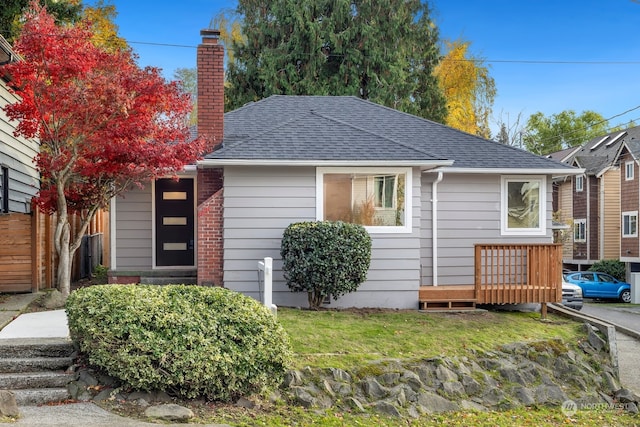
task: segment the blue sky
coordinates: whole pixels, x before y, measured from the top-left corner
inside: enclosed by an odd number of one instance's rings
[[[471,53],[485,59],[495,80],[498,93],[493,108],[494,116],[513,125],[520,114],[522,125],[531,114],[540,111],[547,116],[570,109],[577,111],[592,110],[602,114],[613,126],[633,120],[640,124],[640,0],[549,0],[527,1],[501,0],[435,0],[430,2],[433,17],[444,39],[463,39],[471,42]],[[117,22],[121,34],[140,57],[140,66],[150,65],[162,68],[166,77],[171,78],[176,68],[195,68],[196,45],[200,42],[199,30],[208,27],[211,20],[221,9],[235,7],[234,0],[188,0],[179,3],[165,0],[111,0],[118,12]],[[612,117],[638,107],[629,113]]]

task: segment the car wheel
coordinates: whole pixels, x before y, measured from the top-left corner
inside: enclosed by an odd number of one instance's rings
[[[620,300],[625,303],[630,303],[631,301],[631,297],[630,290],[623,290],[620,295]]]

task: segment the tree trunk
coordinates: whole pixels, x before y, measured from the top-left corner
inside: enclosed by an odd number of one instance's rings
[[[70,241],[70,226],[67,218],[65,215],[65,219],[59,218],[56,227],[60,228],[60,232],[55,234],[59,237],[56,246],[58,249],[58,259],[57,280],[58,288],[65,300],[70,295],[71,270],[73,257],[71,256],[69,243]]]

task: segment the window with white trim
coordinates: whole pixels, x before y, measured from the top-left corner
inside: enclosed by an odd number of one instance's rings
[[[574,219],[574,242],[586,242],[586,219]]]
[[[575,191],[578,192],[582,192],[584,188],[584,176],[580,175],[576,175],[578,176],[575,176]]]
[[[638,237],[638,211],[630,211],[628,212],[622,212],[622,237]]]
[[[363,225],[371,232],[411,232],[411,168],[317,168],[316,193],[316,211],[318,220],[344,221]]]
[[[513,177],[502,177],[501,194],[502,198],[501,209],[501,231],[503,235],[546,235],[546,176],[515,176]]]
[[[630,162],[625,162],[625,180],[633,180],[634,178],[634,162],[632,161],[628,161]]]

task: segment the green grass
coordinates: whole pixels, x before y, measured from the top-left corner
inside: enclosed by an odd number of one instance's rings
[[[605,410],[589,410],[579,411],[570,417],[564,415],[559,408],[530,408],[500,412],[495,411],[485,412],[459,412],[429,415],[416,419],[401,419],[370,413],[358,415],[347,413],[333,412],[321,413],[300,408],[280,407],[267,413],[250,414],[245,411],[229,411],[223,410],[215,418],[215,422],[245,427],[256,426],[281,427],[295,426],[302,427],[321,426],[325,427],[366,426],[394,427],[407,426],[421,427],[444,426],[472,426],[476,427],[519,426],[545,427],[570,426],[592,427],[597,426],[640,426],[640,418],[623,412],[619,409]]]
[[[282,308],[278,311],[278,319],[290,335],[295,356],[295,369],[307,366],[349,369],[376,360],[392,358],[413,359],[443,355],[468,355],[469,349],[484,350],[495,348],[500,345],[520,341],[530,341],[560,338],[568,342],[576,342],[580,336],[580,324],[549,314],[546,322],[540,319],[540,313],[490,312],[479,314],[441,314],[410,311],[357,310],[353,311],[312,311]]]

